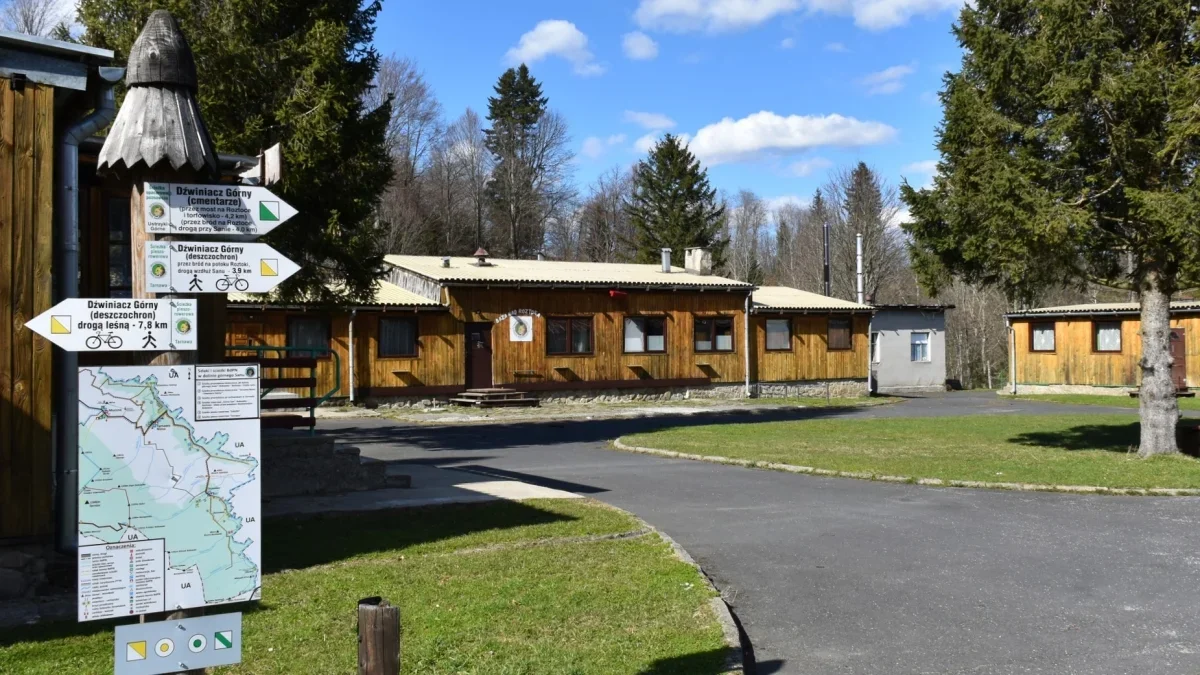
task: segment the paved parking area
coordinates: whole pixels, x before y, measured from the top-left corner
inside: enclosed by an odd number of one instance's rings
[[[1200,657],[1200,498],[1101,497],[930,488],[788,474],[614,452],[603,445],[614,436],[674,424],[697,424],[699,417],[428,427],[405,426],[379,419],[322,422],[323,429],[361,447],[364,455],[395,463],[454,467],[498,480],[513,479],[597,498],[634,512],[664,530],[692,553],[731,602],[753,644],[759,673],[953,674],[1199,674]],[[894,406],[840,411],[817,409],[739,413],[705,418],[705,422],[828,416],[860,417],[1074,413],[1111,415],[1111,409],[998,399],[990,394],[959,394],[910,400]]]

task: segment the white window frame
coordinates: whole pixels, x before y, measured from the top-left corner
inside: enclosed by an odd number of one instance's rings
[[[870,351],[871,357],[870,362],[876,364],[881,363],[881,346],[882,334],[878,331],[873,331],[870,335]]]
[[[910,361],[916,363],[929,363],[932,361],[931,354],[931,331],[914,331],[910,333]],[[913,347],[922,346],[922,358],[914,358]],[[923,343],[916,340],[917,336],[924,336]]]

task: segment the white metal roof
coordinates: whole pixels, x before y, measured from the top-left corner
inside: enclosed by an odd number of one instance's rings
[[[489,266],[478,266],[472,257],[451,257],[449,267],[443,267],[442,258],[437,256],[388,255],[384,258],[387,263],[441,283],[519,285],[561,285],[568,286],[595,285],[629,287],[689,287],[749,290],[751,284],[717,276],[690,274],[679,267],[672,267],[670,273],[664,273],[659,264],[638,264],[506,259],[488,258]]]
[[[374,296],[369,302],[357,303],[352,304],[361,307],[372,306],[405,307],[436,307],[440,306],[439,302],[418,295],[386,281],[380,281]],[[266,305],[279,304],[274,297],[257,294],[241,293],[228,293],[228,302],[232,304],[247,304]]]
[[[783,286],[764,286],[754,290],[752,298],[755,311],[760,312],[805,310],[832,311],[869,312],[874,310],[870,306],[789,287]]]
[[[62,56],[89,57],[108,61],[114,59],[114,52],[110,50],[81,44],[6,30],[0,30],[0,46],[5,46],[58,55]]]
[[[1134,301],[1124,303],[1104,303],[1082,304],[1048,307],[1028,309],[1010,313],[1006,316],[1014,318],[1033,316],[1108,314],[1136,314],[1140,312],[1140,305]],[[1180,300],[1171,302],[1171,311],[1200,311],[1200,300]]]

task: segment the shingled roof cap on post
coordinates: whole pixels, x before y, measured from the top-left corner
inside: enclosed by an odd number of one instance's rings
[[[164,160],[176,171],[189,167],[200,175],[217,175],[217,156],[200,112],[195,96],[198,86],[195,63],[191,50],[174,17],[167,10],[155,10],[130,50],[126,80],[129,90],[99,156],[98,171],[131,170],[141,164],[147,169],[156,167]]]

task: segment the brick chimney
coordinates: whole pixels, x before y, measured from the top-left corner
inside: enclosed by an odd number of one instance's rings
[[[705,276],[712,274],[712,257],[711,253],[708,249],[700,247],[693,247],[685,249],[685,261],[684,268],[687,273]]]

